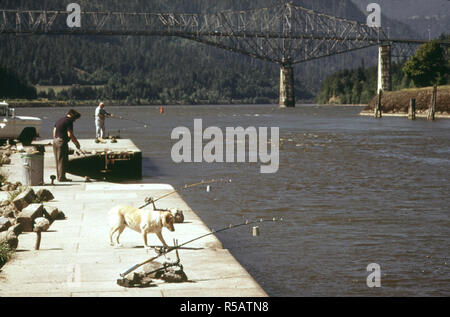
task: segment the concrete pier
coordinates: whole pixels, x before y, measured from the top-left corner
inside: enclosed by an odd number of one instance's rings
[[[100,143],[96,143],[93,139],[83,139],[79,140],[81,147],[87,154],[80,154],[70,157],[69,168],[69,172],[82,177],[88,176],[88,177],[100,180],[138,180],[142,178],[142,153],[130,139],[119,139],[115,140],[107,139]]]
[[[295,100],[294,81],[294,77],[293,68],[291,64],[285,64],[281,66],[280,73],[280,99],[279,101],[280,107],[295,107]]]
[[[392,91],[391,66],[391,45],[383,45],[379,47],[378,71],[377,91],[383,90],[384,91]]]
[[[132,266],[156,255],[154,251],[144,249],[141,235],[126,228],[121,237],[122,248],[109,246],[107,213],[110,208],[119,204],[141,206],[147,196],[158,197],[173,190],[170,184],[117,184],[100,181],[85,183],[83,177],[70,175],[72,182],[50,184],[50,175],[55,173],[55,164],[51,146],[46,145],[44,179],[47,184],[33,189],[48,188],[56,199],[44,204],[45,207],[56,207],[64,212],[68,219],[55,221],[47,232],[42,232],[41,237],[40,250],[35,251],[36,233],[24,233],[20,235],[18,249],[13,258],[0,270],[0,296],[169,296],[192,297],[196,296],[221,297],[263,297],[268,296],[249,274],[222,245],[214,235],[198,240],[179,250],[180,259],[190,283],[165,283],[155,279],[156,287],[142,288],[125,288],[116,284],[120,274]],[[157,208],[177,208],[183,210],[185,218],[183,223],[175,224],[175,233],[163,228],[163,235],[168,245],[172,245],[175,237],[181,244],[210,231],[192,209],[176,193],[157,202]],[[20,153],[12,154],[12,164],[1,167],[9,176],[9,181],[20,181],[21,160]],[[155,235],[149,234],[149,245],[160,246],[160,242]],[[0,192],[0,199],[6,199],[7,192]],[[173,251],[166,256],[172,259],[176,259]],[[163,256],[158,261],[165,261]]]

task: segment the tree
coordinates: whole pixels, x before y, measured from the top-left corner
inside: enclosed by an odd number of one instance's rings
[[[415,55],[410,60],[406,62],[402,70],[407,76],[413,80],[414,84],[418,87],[430,86],[434,84],[445,84],[445,77],[448,71],[448,67],[444,55],[444,51],[437,41],[431,41],[420,46]]]
[[[13,71],[0,66],[0,98],[21,98],[32,99],[36,98],[37,94],[36,88],[30,85]]]

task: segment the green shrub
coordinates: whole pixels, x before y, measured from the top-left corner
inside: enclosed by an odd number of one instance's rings
[[[28,189],[28,186],[22,186],[24,185],[20,186],[16,189],[16,190],[8,192],[8,199],[7,199],[11,204],[15,198],[20,195],[20,194]]]
[[[13,253],[13,250],[11,249],[6,241],[0,243],[0,267],[4,265],[11,257]]]
[[[0,185],[3,185],[8,180],[8,176],[4,171],[0,171]]]

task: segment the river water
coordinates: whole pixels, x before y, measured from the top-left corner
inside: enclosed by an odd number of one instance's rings
[[[176,187],[214,178],[231,179],[231,183],[212,184],[210,193],[202,186],[180,192],[183,198],[208,226],[215,229],[259,218],[283,217],[283,222],[265,222],[260,224],[260,236],[252,237],[252,226],[246,226],[219,233],[218,237],[270,296],[365,296],[369,295],[396,296],[450,295],[450,263],[449,252],[450,230],[450,120],[431,121],[391,117],[379,119],[359,116],[362,107],[337,107],[307,105],[289,109],[280,109],[276,106],[167,106],[162,116],[158,107],[105,107],[108,111],[135,121],[108,119],[106,128],[114,135],[119,129],[122,138],[130,138],[143,152],[143,182],[166,182]],[[225,131],[225,127],[280,127],[280,163],[278,173],[260,174],[260,163],[174,163],[171,157],[172,146],[178,141],[170,138],[173,128],[184,126],[193,131],[195,117],[203,119],[203,127],[216,126]],[[42,137],[50,138],[53,123],[68,110],[41,108],[37,109],[17,109],[18,114],[36,115],[43,118]],[[75,125],[75,133],[80,138],[93,138],[95,130],[93,119],[94,108],[78,108],[83,116]],[[381,287],[368,288],[366,281],[370,273],[366,266],[377,262],[381,271]]]

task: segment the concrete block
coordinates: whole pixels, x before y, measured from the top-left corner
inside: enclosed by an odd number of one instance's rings
[[[50,207],[47,211],[47,209],[44,209],[43,214],[45,218],[52,222],[58,217],[59,212],[58,208],[54,207]]]
[[[23,232],[22,227],[22,225],[20,224],[13,224],[8,230],[9,232],[13,232],[16,236],[18,236]]]
[[[21,230],[21,226],[22,225],[18,224],[10,227],[7,231],[1,232],[0,233],[0,243],[6,241],[11,249],[16,249],[18,245],[18,235],[22,232]]]
[[[18,239],[14,232],[7,230],[9,231],[1,232],[0,233],[0,243],[4,242],[6,241],[11,249],[16,249],[18,245]]]
[[[1,158],[1,164],[3,165],[7,165],[11,164],[11,158],[9,156],[3,155]]]
[[[0,215],[3,214],[3,217],[7,218],[14,217],[15,217],[15,212],[16,210],[14,206],[12,205],[6,205],[8,206],[0,207]]]
[[[0,232],[6,231],[11,225],[11,223],[9,219],[4,217],[0,217]]]
[[[0,217],[0,232],[5,231],[11,226],[11,223],[9,219],[4,217]]]
[[[20,194],[13,200],[13,204],[17,210],[22,210],[28,206],[30,204],[31,204],[36,197],[34,190],[31,187]]]
[[[64,212],[58,210],[58,213],[56,218],[54,219],[57,220],[65,220],[66,218],[66,214],[65,216]]]
[[[43,216],[43,212],[44,208],[42,204],[32,204],[22,210],[22,212],[18,214],[17,219],[17,223],[18,223],[22,224],[22,228],[24,232],[33,232],[34,222],[35,219]]]
[[[39,202],[45,202],[53,200],[54,198],[53,194],[48,190],[46,189],[40,189],[40,190],[36,192],[36,196]]]

